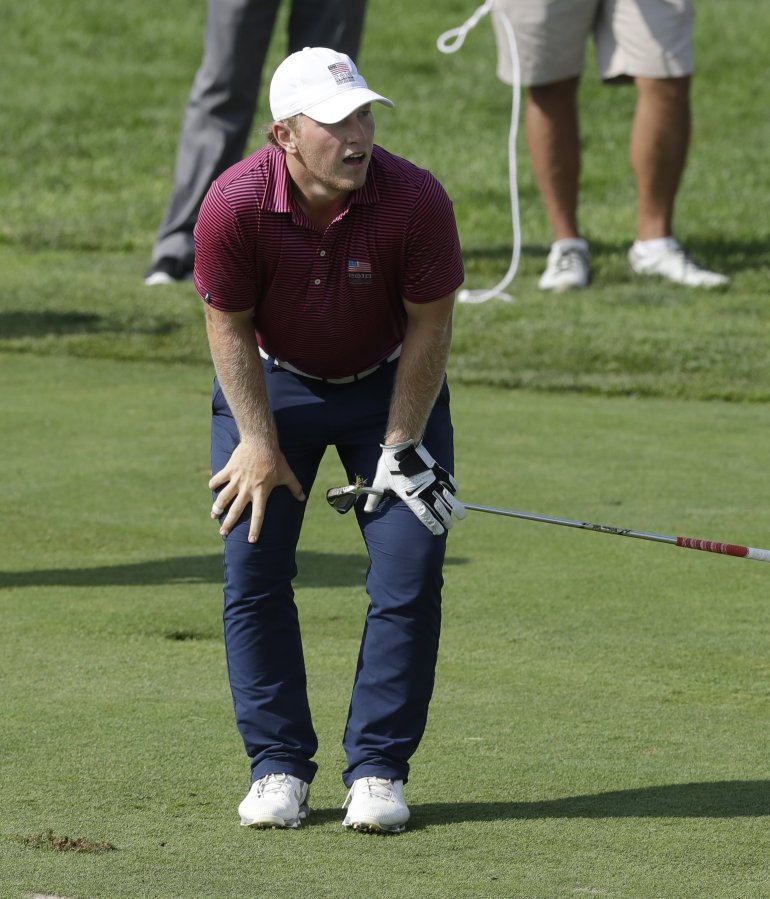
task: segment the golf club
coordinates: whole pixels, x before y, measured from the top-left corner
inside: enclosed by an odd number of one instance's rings
[[[770,550],[687,537],[671,536],[574,520],[545,516],[513,510],[496,508],[469,503],[462,503],[467,510],[480,512],[615,535],[674,545],[684,548],[697,550],[766,562],[770,562]],[[349,512],[354,506],[359,496],[363,495],[386,496],[396,496],[392,491],[384,491],[356,484],[327,489],[326,498],[329,505],[341,514]]]

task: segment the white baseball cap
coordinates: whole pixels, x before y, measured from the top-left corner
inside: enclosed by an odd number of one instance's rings
[[[392,101],[370,90],[349,56],[327,48],[307,48],[289,55],[276,69],[271,82],[269,96],[271,111],[275,121],[280,121],[301,113],[321,123],[330,124],[340,122],[360,107],[375,101],[390,107],[395,105]]]

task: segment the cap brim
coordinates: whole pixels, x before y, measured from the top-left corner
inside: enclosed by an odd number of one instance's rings
[[[302,111],[305,115],[322,124],[333,124],[343,120],[356,110],[363,106],[373,102],[377,102],[392,108],[396,105],[389,99],[366,88],[353,88],[308,108]]]

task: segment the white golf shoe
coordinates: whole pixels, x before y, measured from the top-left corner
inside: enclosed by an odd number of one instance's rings
[[[291,775],[282,774],[269,774],[253,782],[250,791],[238,807],[241,826],[261,829],[268,828],[297,828],[309,814],[310,810],[308,805],[309,787],[307,783]]]
[[[397,833],[403,831],[410,815],[409,810],[403,795],[403,781],[371,776],[355,779],[343,806],[348,811],[342,825],[353,830],[366,833]]]
[[[724,275],[704,269],[691,259],[676,239],[670,237],[655,242],[658,246],[658,252],[642,253],[637,243],[630,248],[628,256],[631,268],[637,274],[663,277],[675,283],[693,287],[704,287],[709,288],[723,286],[729,283],[729,278]]]
[[[557,241],[552,244],[548,257],[546,267],[538,283],[539,289],[555,292],[563,292],[585,288],[590,280],[590,254],[588,244],[583,238],[571,238]]]

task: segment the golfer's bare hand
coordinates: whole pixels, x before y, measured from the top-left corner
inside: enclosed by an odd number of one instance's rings
[[[220,526],[220,534],[226,537],[241,517],[247,506],[251,503],[252,509],[248,540],[252,543],[257,541],[263,522],[266,504],[270,494],[275,487],[285,485],[299,502],[305,500],[304,491],[282,453],[242,443],[236,447],[225,467],[213,475],[208,485],[211,490],[221,489],[211,510],[211,519],[218,519],[228,510]]]

